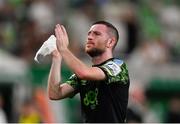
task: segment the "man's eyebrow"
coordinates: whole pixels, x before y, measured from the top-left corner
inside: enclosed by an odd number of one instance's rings
[[[101,32],[100,31],[96,31],[90,30],[92,31],[88,31],[88,35],[89,34],[92,32],[97,34],[101,34]]]

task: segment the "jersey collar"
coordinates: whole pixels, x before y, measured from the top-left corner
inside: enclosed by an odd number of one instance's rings
[[[99,64],[92,65],[92,67],[100,66],[111,60],[115,59],[114,58],[110,58],[108,59],[103,62]]]

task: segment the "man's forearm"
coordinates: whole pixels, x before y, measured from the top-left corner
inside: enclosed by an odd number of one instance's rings
[[[61,58],[53,57],[52,62],[51,69],[49,74],[48,83],[48,94],[50,99],[58,99],[60,96],[59,87],[60,89],[61,74],[61,70],[60,72],[61,68]]]
[[[81,78],[83,74],[87,71],[89,67],[87,66],[76,57],[73,55],[69,49],[65,49],[67,50],[61,51],[61,56],[62,54],[63,59],[68,66],[77,76]]]

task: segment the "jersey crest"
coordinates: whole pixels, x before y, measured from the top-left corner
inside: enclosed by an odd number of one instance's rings
[[[111,61],[107,63],[106,62],[105,67],[108,68],[109,73],[113,76],[114,76],[118,75],[121,71],[121,68],[114,62]]]

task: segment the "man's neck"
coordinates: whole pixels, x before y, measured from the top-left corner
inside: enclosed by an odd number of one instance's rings
[[[113,57],[112,53],[106,53],[108,52],[104,53],[98,56],[92,58],[92,61],[94,65],[100,64],[105,61],[111,58],[113,58]]]

